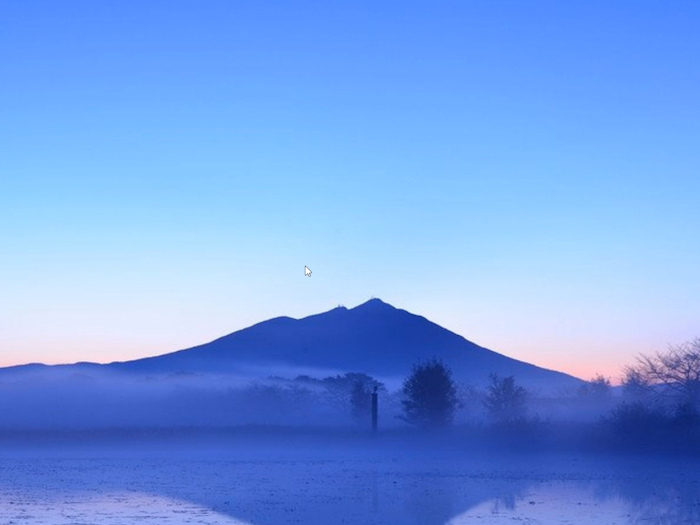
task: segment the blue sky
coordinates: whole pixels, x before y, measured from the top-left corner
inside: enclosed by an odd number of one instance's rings
[[[480,344],[524,360],[586,376],[598,371],[613,375],[639,351],[648,352],[700,335],[700,242],[700,74],[699,5],[694,2],[268,2],[9,2],[0,6],[0,236],[0,365],[28,362],[108,361],[161,353],[197,344],[276,315],[302,316],[376,297],[429,318]],[[304,279],[304,264],[315,272]]]

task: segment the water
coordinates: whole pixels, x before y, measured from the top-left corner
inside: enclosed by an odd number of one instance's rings
[[[226,524],[230,525],[331,524],[501,525],[506,524],[700,524],[700,471],[696,460],[562,456],[553,455],[532,457],[477,454],[473,456],[389,454],[369,458],[355,452],[311,452],[298,454],[229,452],[160,454],[124,452],[83,457],[52,453],[7,455],[0,460],[0,524],[86,525],[91,524]]]

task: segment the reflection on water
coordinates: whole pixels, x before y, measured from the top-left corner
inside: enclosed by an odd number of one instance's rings
[[[593,460],[589,458],[507,459],[499,457],[425,459],[403,458],[337,458],[280,460],[267,458],[192,459],[1,459],[0,464],[0,523],[48,523],[169,524],[192,523],[232,525],[325,524],[339,523],[447,525],[524,523],[627,524],[667,525],[700,524],[700,469],[687,461]]]
[[[596,485],[596,498],[601,501],[609,501],[615,499],[624,501],[629,512],[628,522],[632,524],[649,524],[660,525],[683,524],[700,524],[700,483],[694,474],[686,475],[688,466],[683,466],[671,479],[655,479],[650,476],[641,480],[627,478],[621,481],[600,483]],[[695,464],[693,468],[697,469],[699,465]]]
[[[110,492],[95,494],[79,493],[75,494],[65,493],[55,497],[46,497],[39,499],[34,495],[1,502],[1,524],[40,524],[63,525],[90,524],[131,525],[138,523],[166,525],[176,525],[187,523],[230,525],[253,525],[249,523],[192,503],[150,494],[132,492]]]
[[[516,522],[535,524],[557,523],[596,524],[630,524],[663,525],[700,524],[700,501],[697,482],[664,486],[653,482],[646,485],[625,480],[611,481],[564,481],[555,483],[539,482],[532,486],[515,501],[491,500],[469,509],[450,520],[447,525],[463,525],[477,523],[484,525],[498,525]]]
[[[613,498],[603,501],[596,499],[590,486],[574,482],[562,482],[557,484],[539,483],[525,491],[516,501],[512,500],[505,505],[498,499],[482,503],[462,513],[449,521],[447,525],[463,525],[477,523],[485,525],[499,525],[519,521],[530,524],[541,523],[574,523],[583,525],[592,524],[624,524],[629,523],[630,514],[626,504],[622,500]]]

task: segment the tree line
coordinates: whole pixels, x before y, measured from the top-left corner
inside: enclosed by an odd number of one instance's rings
[[[407,423],[424,428],[433,427],[446,427],[453,423],[455,412],[462,404],[450,368],[438,358],[415,365],[410,375],[404,382],[402,390],[402,400],[403,414],[401,419]],[[513,376],[502,377],[497,374],[490,374],[489,381],[482,403],[493,422],[504,424],[522,420],[526,414],[527,389],[517,384]]]
[[[456,383],[447,364],[438,358],[416,363],[398,388],[389,389],[380,381],[364,373],[356,372],[322,378],[299,376],[294,379],[272,378],[243,390],[232,390],[231,396],[239,398],[236,412],[245,415],[246,406],[250,408],[252,421],[266,421],[274,414],[283,413],[291,421],[306,423],[343,424],[349,416],[360,425],[369,427],[372,392],[377,391],[380,403],[380,427],[394,426],[400,422],[420,428],[442,428],[464,423],[481,425],[483,421],[510,431],[514,428],[551,434],[562,429],[565,424],[578,425],[573,433],[588,432],[601,428],[632,441],[644,436],[695,433],[700,427],[700,338],[652,355],[640,355],[625,371],[621,385],[613,387],[609,378],[599,375],[568,391],[546,396],[528,390],[513,376],[490,374],[484,388]]]
[[[599,375],[581,385],[575,395],[578,409],[593,406],[599,410],[610,409],[601,419],[601,423],[621,435],[631,438],[666,436],[670,433],[694,433],[700,429],[700,337],[691,341],[670,347],[664,352],[658,352],[652,355],[640,354],[634,363],[626,367],[620,388],[622,393],[613,400],[613,388],[609,378]],[[444,427],[452,424],[456,411],[462,404],[449,367],[442,360],[433,360],[415,365],[403,384],[402,392],[403,421],[421,427]],[[491,421],[496,424],[506,425],[527,422],[527,404],[531,394],[511,376],[502,377],[491,373],[485,393],[481,397],[481,403]]]

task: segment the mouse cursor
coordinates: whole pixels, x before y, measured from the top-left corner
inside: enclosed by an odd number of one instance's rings
[[[312,273],[312,271],[306,266],[305,265],[304,274],[305,276],[310,277]]]

